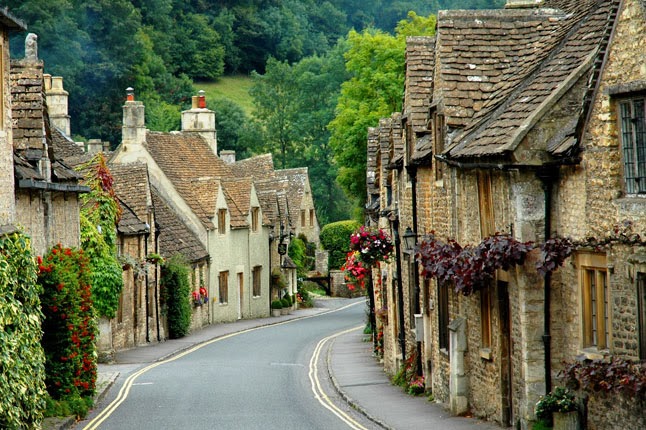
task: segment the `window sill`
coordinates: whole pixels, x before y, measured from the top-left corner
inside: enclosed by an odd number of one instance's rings
[[[489,348],[481,348],[479,351],[479,355],[481,359],[488,361],[492,361],[492,356],[491,349]]]
[[[610,353],[608,349],[599,350],[595,347],[588,347],[578,351],[578,354],[584,357],[588,360],[601,360],[610,355]]]

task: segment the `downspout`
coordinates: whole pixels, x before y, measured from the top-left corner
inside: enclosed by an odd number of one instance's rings
[[[159,280],[158,275],[160,268],[156,261],[154,268],[155,267],[155,313],[156,324],[157,336],[157,341],[160,342],[161,340],[160,331],[159,308],[159,290],[158,292]],[[158,253],[159,251],[159,237],[160,231],[155,224],[155,252]]]
[[[145,309],[146,321],[145,325],[146,327],[146,342],[150,344],[149,323],[150,314],[149,309],[150,309],[149,302],[149,280],[148,269],[145,265],[146,268],[145,273],[145,301],[146,311]],[[144,237],[144,262],[148,255],[148,240],[150,235],[150,231],[148,225]]]
[[[546,394],[551,392],[552,383],[551,378],[551,309],[551,272],[547,272],[544,277],[544,332],[542,336],[544,345],[545,389]],[[537,177],[541,180],[544,193],[544,198],[545,202],[544,207],[545,212],[544,215],[545,222],[544,233],[544,242],[548,241],[551,237],[551,219],[552,197],[552,187],[555,181],[558,177],[558,169],[552,167],[541,169],[537,171]]]
[[[418,235],[417,198],[417,167],[409,165],[408,170],[410,176],[412,188],[411,190],[412,220],[413,226],[412,228],[416,235]],[[419,265],[419,261],[415,257],[415,252],[411,256],[413,259],[414,293],[414,314],[421,314],[420,303]],[[418,339],[416,343],[417,355],[416,364],[418,376],[422,376],[422,342]]]
[[[401,241],[399,231],[399,219],[397,218],[392,221],[393,229],[393,235],[395,239],[396,260],[397,286],[397,296],[399,312],[399,339],[402,356],[402,362],[405,362],[406,358],[404,324],[403,289],[402,285],[401,254],[400,250],[401,246]]]
[[[271,227],[268,239],[269,259],[268,277],[269,277],[268,296],[269,316],[272,312],[271,303],[272,305],[272,293],[271,295],[272,289],[272,250],[273,234],[272,236],[273,230],[273,225]]]

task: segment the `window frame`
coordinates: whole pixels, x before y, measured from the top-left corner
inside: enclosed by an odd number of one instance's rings
[[[450,350],[450,340],[449,326],[450,322],[449,305],[449,286],[437,283],[437,298],[438,320],[438,348],[447,352]]]
[[[581,348],[586,349],[591,349],[599,351],[609,350],[612,338],[610,312],[610,283],[605,254],[582,253],[577,256],[578,263],[579,283],[581,338]],[[599,339],[599,332],[603,332],[603,339]],[[603,301],[598,300],[603,295]]]
[[[637,272],[635,279],[636,281],[637,304],[638,318],[638,325],[637,329],[638,333],[639,349],[639,354],[640,360],[646,360],[646,272]]]
[[[218,274],[218,282],[219,294],[218,303],[222,305],[228,304],[229,288],[229,271],[220,271]]]
[[[306,213],[305,209],[301,209],[300,212],[300,219],[301,227],[306,227]]]
[[[626,195],[646,195],[646,94],[642,93],[641,94],[629,95],[617,99],[617,110],[618,132],[621,150],[623,184]],[[635,105],[640,102],[641,108]],[[631,118],[626,118],[628,113]],[[641,112],[641,116],[635,115]],[[630,140],[630,144],[627,144],[627,140]]]
[[[220,235],[226,234],[226,219],[227,209],[225,208],[219,208],[218,211],[218,231]]]
[[[252,270],[252,297],[261,297],[261,290],[262,270],[262,266],[254,266]]]
[[[259,228],[259,207],[252,207],[251,210],[251,222],[252,232],[257,232]]]

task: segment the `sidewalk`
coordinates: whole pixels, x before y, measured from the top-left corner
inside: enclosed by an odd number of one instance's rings
[[[431,403],[424,397],[416,397],[405,394],[402,389],[391,384],[382,368],[371,354],[371,343],[363,341],[363,333],[359,330],[336,338],[328,351],[328,373],[339,394],[350,404],[370,419],[387,429],[399,430],[440,427],[444,430],[486,430],[501,429],[499,427],[472,419],[452,417],[439,405]],[[331,309],[324,307],[294,310],[290,315],[239,321],[208,326],[183,338],[170,340],[115,353],[115,364],[129,364],[148,363],[159,361],[211,339],[252,328],[271,325],[295,319],[317,315]],[[114,383],[119,375],[110,365],[99,365],[95,403],[100,402]],[[43,424],[44,430],[62,430],[71,428],[75,422],[73,418],[47,418]]]

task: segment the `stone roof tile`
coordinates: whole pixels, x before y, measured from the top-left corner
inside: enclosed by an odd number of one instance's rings
[[[190,262],[196,262],[201,260],[208,259],[209,255],[205,248],[193,232],[189,229],[166,203],[156,189],[152,188],[152,198],[154,206],[155,218],[160,230],[159,242],[160,254],[167,258],[177,254],[183,255]]]
[[[143,163],[129,163],[125,164],[109,164],[109,168],[114,180],[114,190],[120,200],[126,204],[140,221],[146,223],[148,219],[148,208],[151,203],[149,200],[150,187],[147,166]]]

